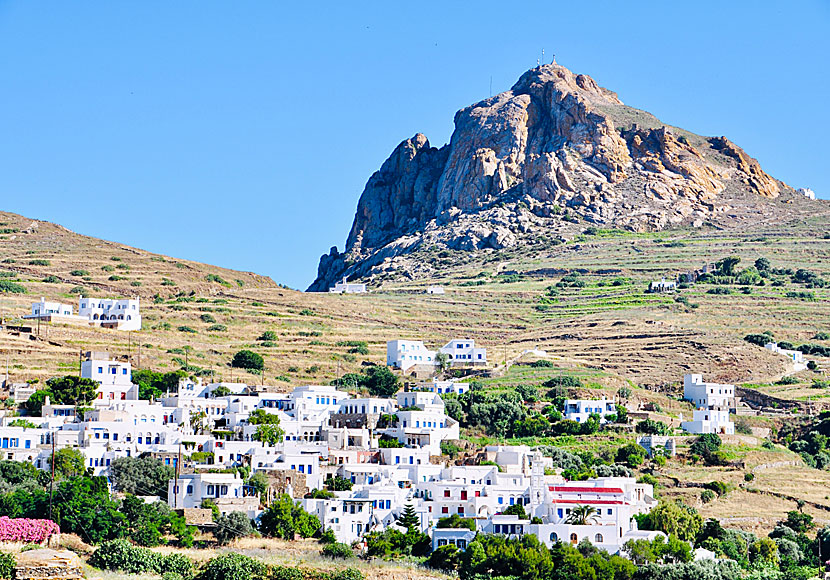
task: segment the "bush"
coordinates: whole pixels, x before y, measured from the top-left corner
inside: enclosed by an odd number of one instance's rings
[[[220,545],[225,545],[238,538],[253,535],[253,528],[247,515],[243,512],[235,511],[225,515],[220,515],[215,521],[217,527],[214,529],[214,536]]]
[[[34,259],[29,261],[29,265],[47,266],[51,265],[50,264],[49,260],[41,259]]]
[[[5,293],[10,293],[23,294],[27,293],[26,288],[20,284],[6,280],[0,280],[0,292]]]
[[[637,423],[635,432],[656,435],[669,435],[673,432],[670,426],[660,421],[651,419],[647,419]]]
[[[262,356],[249,350],[241,350],[236,353],[233,358],[231,363],[231,367],[238,368],[260,370],[260,371],[264,369],[264,360]]]
[[[133,574],[161,574],[163,556],[146,548],[134,546],[124,539],[118,539],[106,542],[92,554],[88,564],[102,570],[122,571]]]
[[[266,577],[267,567],[264,563],[244,555],[237,553],[228,553],[209,560],[202,568],[197,576],[197,580],[252,580],[263,579]]]
[[[177,331],[188,333],[197,333],[197,331],[191,327],[184,325],[177,327]]]
[[[70,272],[70,275],[79,277],[90,276],[90,272],[85,270],[79,269],[77,269]]]
[[[261,341],[270,342],[277,341],[279,337],[277,331],[269,330],[262,333],[256,340]]]
[[[349,559],[354,558],[354,552],[348,544],[338,542],[326,544],[321,551],[322,556],[334,559]]]
[[[534,368],[550,368],[554,366],[553,362],[548,360],[538,360],[533,362],[530,366]]]
[[[4,580],[13,580],[15,577],[15,570],[16,562],[13,555],[4,552],[0,552],[0,578]]]
[[[200,316],[200,320],[205,323],[216,323],[216,318],[209,314],[203,314],[201,315]]]
[[[709,503],[717,498],[717,494],[713,491],[708,489],[706,489],[701,492],[700,499],[704,504]]]
[[[207,330],[209,331],[218,332],[222,332],[227,331],[227,326],[223,324],[214,324],[210,326],[209,326]]]

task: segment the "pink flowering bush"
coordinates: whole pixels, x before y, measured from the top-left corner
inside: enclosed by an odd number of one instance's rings
[[[45,519],[37,519],[19,518],[13,519],[3,516],[0,519],[0,542],[11,542],[42,543],[47,540],[52,535],[60,532],[59,526],[55,522]]]

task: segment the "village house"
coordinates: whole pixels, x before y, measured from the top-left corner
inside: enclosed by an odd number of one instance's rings
[[[342,281],[336,283],[333,288],[328,289],[330,293],[343,294],[358,294],[367,292],[366,285],[362,283],[348,283],[346,277],[343,277]]]
[[[769,342],[764,347],[772,352],[789,358],[793,363],[793,369],[795,373],[806,369],[807,367],[802,351],[781,348],[776,342]]]
[[[597,400],[585,399],[573,400],[569,399],[564,402],[563,413],[564,418],[581,423],[585,423],[593,414],[599,415],[601,424],[607,423],[606,416],[611,415],[616,416],[617,411],[615,401],[603,397]]]
[[[140,301],[138,297],[130,299],[99,299],[80,296],[78,314],[88,319],[91,324],[108,328],[131,331],[140,330],[142,325],[140,311]]]

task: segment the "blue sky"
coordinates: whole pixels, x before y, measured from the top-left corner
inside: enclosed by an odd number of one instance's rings
[[[812,187],[820,197],[830,197],[826,142],[830,129],[830,34],[830,4],[825,0],[778,2],[448,2],[213,2],[207,1],[39,2],[0,0],[0,209],[59,223],[76,231],[169,255],[265,274],[292,287],[305,288],[315,277],[318,257],[335,244],[342,250],[364,183],[400,141],[422,131],[435,146],[449,141],[454,111],[489,95],[509,88],[523,71],[535,65],[540,52],[618,92],[623,102],[652,112],[665,122],[705,135],[726,135],[758,159],[767,171],[792,185]]]

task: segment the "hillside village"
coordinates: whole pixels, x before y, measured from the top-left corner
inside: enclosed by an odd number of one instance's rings
[[[429,543],[423,554],[463,553],[479,534],[518,538],[532,536],[549,548],[562,541],[636,559],[635,546],[678,540],[654,526],[638,527],[659,504],[653,476],[632,477],[629,465],[674,458],[678,447],[672,426],[653,420],[619,393],[611,397],[570,399],[566,388],[542,413],[574,433],[637,427],[636,445],[617,452],[617,463],[599,464],[585,475],[563,467],[560,454],[525,444],[491,444],[463,453],[459,420],[448,411],[445,397],[456,406],[459,398],[481,392],[476,377],[490,368],[486,348],[460,337],[432,351],[421,341],[396,339],[387,341],[385,366],[368,366],[371,383],[347,375],[330,385],[303,384],[286,393],[264,384],[204,380],[182,373],[165,375],[163,391],[145,389],[146,371],[135,372],[128,358],[92,351],[83,352],[79,376],[57,377],[44,385],[6,382],[9,398],[0,429],[0,444],[6,461],[25,462],[47,473],[61,456],[76,457],[90,477],[105,477],[113,493],[120,493],[117,469],[135,458],[150,459],[173,470],[162,491],[136,487],[132,492],[149,504],[163,501],[189,524],[210,531],[222,517],[258,521],[282,497],[319,521],[319,531],[362,555],[377,553],[377,541],[392,532],[418,531]],[[701,373],[683,376],[683,397],[693,411],[676,422],[687,437],[700,436],[699,448],[735,435],[735,414],[758,413],[737,398],[734,385],[704,382]],[[77,316],[71,305],[40,299],[22,319],[50,325],[88,324],[125,332],[141,328],[141,308],[138,299],[97,300],[79,296]],[[792,372],[807,369],[802,352],[781,348],[770,340],[763,347],[793,362]],[[240,350],[232,364],[256,369],[263,359],[254,353]],[[688,559],[715,561],[719,554],[699,546]],[[532,367],[552,366],[543,350],[534,349]]]

